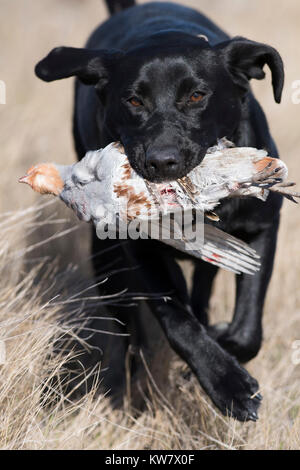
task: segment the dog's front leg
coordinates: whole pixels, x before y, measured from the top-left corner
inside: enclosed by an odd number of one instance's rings
[[[152,251],[148,242],[143,258],[139,252],[139,259],[143,259],[143,263],[140,267],[138,278],[148,293],[165,292],[168,296],[158,299],[149,300],[149,304],[152,314],[154,314],[162,328],[172,348],[189,366],[196,376],[199,382],[217,407],[225,414],[230,414],[240,420],[256,420],[257,412],[261,396],[254,396],[258,389],[258,383],[246,370],[239,365],[235,358],[228,353],[213,339],[208,335],[205,328],[196,317],[187,303],[186,292],[184,288],[184,281],[181,271],[173,258],[165,255],[164,250]]]
[[[197,260],[195,264],[195,268],[193,278],[193,287],[192,291],[191,300],[193,311],[196,316],[202,325],[207,327],[209,323],[208,316],[209,305],[209,301],[215,277],[218,271],[218,267],[214,265],[208,263],[201,260]]]
[[[257,419],[257,411],[261,397],[255,395],[258,389],[258,383],[245,369],[241,367],[235,359],[218,345],[207,333],[196,317],[174,300],[167,303],[161,302],[152,310],[163,329],[170,344],[180,357],[185,360],[195,374],[200,384],[223,414],[228,414],[241,421]]]
[[[260,349],[262,338],[262,316],[265,296],[272,272],[277,237],[277,233],[279,221],[279,216],[270,226],[247,240],[252,248],[253,248],[261,255],[261,268],[259,272],[252,276],[251,275],[243,274],[236,277],[236,300],[234,313],[232,321],[225,330],[219,330],[217,326],[209,328],[212,336],[217,339],[220,345],[233,355],[241,362],[246,362],[256,356]]]

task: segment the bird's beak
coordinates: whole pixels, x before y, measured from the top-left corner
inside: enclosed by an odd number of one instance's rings
[[[30,185],[31,187],[32,185],[30,181],[29,176],[27,173],[26,175],[25,175],[17,180],[19,181],[17,182],[21,183],[25,183]]]

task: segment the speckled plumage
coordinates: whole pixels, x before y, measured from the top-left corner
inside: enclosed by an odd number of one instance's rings
[[[201,164],[185,177],[175,181],[157,184],[148,182],[137,174],[131,167],[120,143],[112,143],[103,149],[88,152],[82,160],[72,165],[66,166],[51,164],[36,165],[30,169],[27,175],[19,180],[29,184],[41,193],[51,193],[59,196],[62,201],[73,210],[82,221],[92,221],[95,225],[115,222],[118,217],[127,223],[135,219],[151,219],[154,224],[161,224],[158,218],[160,214],[166,214],[182,209],[186,211],[196,209],[211,217],[211,211],[218,205],[220,200],[229,197],[239,197],[252,196],[266,201],[269,190],[281,192],[289,198],[299,197],[298,193],[288,193],[286,187],[293,184],[284,183],[287,176],[287,167],[281,160],[268,157],[266,151],[252,148],[235,148],[226,139],[222,139],[217,146],[210,149]],[[194,256],[234,272],[254,273],[260,268],[256,253],[243,242],[210,225],[204,224],[204,240],[192,245],[180,234],[181,226],[174,224],[177,237],[163,238],[162,241],[182,251],[187,251]],[[41,185],[41,173],[45,175],[42,181],[45,187]],[[57,188],[53,189],[53,181],[57,181]],[[47,180],[50,186],[47,191]]]

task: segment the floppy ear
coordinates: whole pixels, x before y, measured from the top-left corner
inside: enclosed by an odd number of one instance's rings
[[[263,70],[264,65],[267,64],[271,70],[274,98],[277,103],[280,103],[284,80],[284,69],[281,57],[277,51],[273,47],[246,39],[242,37],[236,37],[231,40],[222,43],[215,46],[216,50],[219,50],[224,61],[233,78],[234,82],[242,89],[245,94],[249,89],[249,80],[253,78],[260,80],[264,78],[265,74]]]
[[[35,70],[36,75],[41,79],[48,82],[73,76],[75,76],[86,85],[98,84],[99,80],[104,80],[108,78],[108,65],[118,53],[115,51],[98,50],[66,47],[58,47],[54,49],[43,59],[36,65]]]

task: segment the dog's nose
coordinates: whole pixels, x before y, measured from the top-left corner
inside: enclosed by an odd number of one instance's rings
[[[178,149],[175,147],[166,147],[161,149],[157,148],[149,149],[146,155],[146,165],[148,169],[154,177],[160,178],[170,178],[175,177],[179,170],[180,166],[180,155]]]

